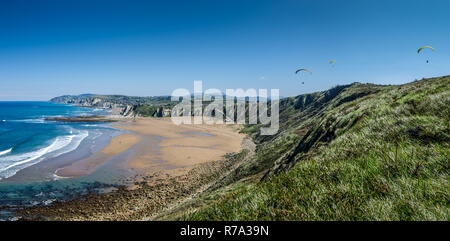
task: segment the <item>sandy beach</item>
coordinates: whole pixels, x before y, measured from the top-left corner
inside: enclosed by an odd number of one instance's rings
[[[171,176],[177,176],[185,173],[198,164],[219,160],[227,153],[239,152],[245,135],[238,133],[237,126],[223,125],[177,125],[173,124],[170,118],[138,118],[134,121],[130,120],[112,126],[128,132],[114,137],[106,147],[101,151],[86,159],[81,160],[59,169],[55,174],[62,177],[76,177],[86,175],[94,171],[107,161],[125,151],[132,149],[134,153],[131,158],[124,160],[120,163],[120,167],[128,169],[134,173],[142,176],[151,175],[155,173],[165,173]]]

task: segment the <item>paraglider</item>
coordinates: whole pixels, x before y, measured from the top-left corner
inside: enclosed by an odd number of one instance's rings
[[[418,55],[423,49],[432,49],[430,50],[435,51],[435,49],[431,46],[424,46],[420,48],[417,50]],[[429,63],[429,60],[426,60],[426,63]]]
[[[330,66],[334,68],[335,67],[334,63],[335,61],[333,58],[330,62],[329,60],[329,64],[332,65]]]
[[[297,70],[296,69],[295,74],[296,74],[300,72],[301,71],[305,71],[310,73],[311,75],[312,73],[309,69],[303,68],[301,68]],[[304,84],[304,82],[301,83]]]

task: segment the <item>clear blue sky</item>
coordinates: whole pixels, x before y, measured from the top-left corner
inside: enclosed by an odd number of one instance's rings
[[[315,0],[299,1],[236,1],[232,0],[214,1],[72,1],[37,1],[8,0],[0,2],[0,100],[46,100],[57,95],[89,93],[137,95],[141,96],[168,95],[176,88],[187,88],[193,90],[193,80],[204,80],[204,88],[273,88],[279,88],[281,96],[289,96],[326,89],[339,84],[345,84],[357,81],[384,84],[398,84],[425,77],[445,75],[449,74],[450,58],[450,1],[379,1],[321,1]],[[422,45],[432,45],[437,51],[425,51],[420,56],[415,52]],[[293,74],[298,67],[305,67],[312,70],[313,74]],[[336,59],[334,65],[329,64],[330,59]]]

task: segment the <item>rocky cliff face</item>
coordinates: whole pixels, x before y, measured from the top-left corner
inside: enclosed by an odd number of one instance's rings
[[[135,107],[132,105],[127,105],[126,107],[122,108],[121,112],[119,113],[123,116],[134,116],[134,111]]]

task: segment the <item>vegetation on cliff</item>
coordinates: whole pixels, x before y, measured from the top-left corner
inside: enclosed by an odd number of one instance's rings
[[[251,135],[258,145],[256,154],[202,196],[200,201],[184,209],[181,214],[171,216],[187,220],[449,220],[450,187],[449,183],[450,137],[450,76],[417,81],[400,86],[380,86],[364,84],[356,84],[336,87],[327,91],[283,99],[280,104],[280,132],[275,136],[261,136],[257,134],[260,126],[247,126],[243,131]]]

